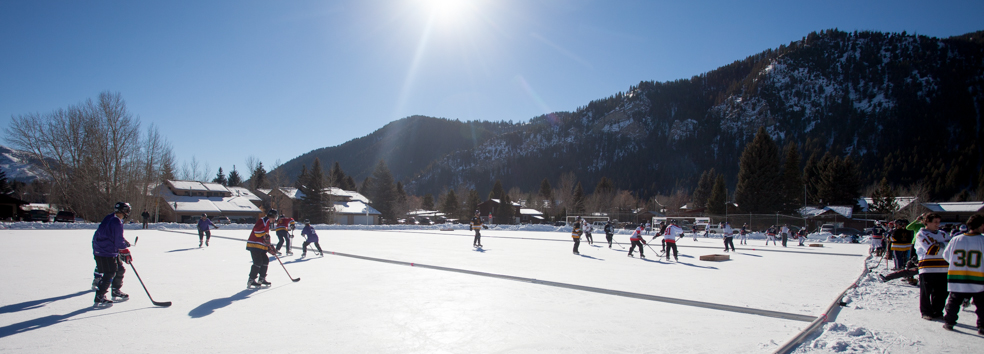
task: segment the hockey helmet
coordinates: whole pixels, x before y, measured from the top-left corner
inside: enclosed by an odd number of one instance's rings
[[[129,203],[123,202],[117,202],[114,207],[114,211],[117,213],[122,213],[127,217],[131,211],[131,207]]]
[[[305,219],[304,222],[306,224],[310,224],[310,220],[309,219]]]
[[[272,217],[276,217],[279,214],[277,210],[275,209],[269,209],[266,214],[266,216],[272,218]]]
[[[207,218],[207,214],[205,213],[203,213],[201,217],[203,218]]]

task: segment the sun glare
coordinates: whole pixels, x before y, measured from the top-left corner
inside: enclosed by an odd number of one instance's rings
[[[442,25],[457,24],[463,22],[464,17],[468,17],[474,9],[475,1],[463,0],[421,0],[422,4],[433,20]]]

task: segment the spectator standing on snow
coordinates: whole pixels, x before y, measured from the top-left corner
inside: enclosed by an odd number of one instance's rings
[[[970,217],[966,224],[969,231],[952,239],[943,252],[943,257],[948,263],[948,284],[949,298],[945,307],[944,328],[951,331],[957,322],[961,304],[965,299],[972,298],[976,308],[978,334],[984,335],[984,292],[984,265],[981,258],[984,253],[984,215],[976,214]]]
[[[276,223],[275,230],[278,237],[278,243],[276,246],[277,254],[280,255],[281,248],[286,242],[286,253],[288,256],[293,254],[292,251],[291,240],[293,236],[288,233],[288,228],[291,233],[295,228],[295,220],[284,215],[280,215]]]
[[[204,243],[207,248],[210,238],[210,227],[215,228],[219,228],[208,218],[207,214],[203,213],[197,224],[198,233],[200,242],[198,247],[202,247],[202,242],[204,237]]]
[[[934,213],[929,213],[924,220],[924,226],[915,236],[914,246],[918,259],[920,294],[920,311],[923,319],[930,320],[942,319],[947,295],[947,277],[948,265],[942,256],[941,252],[945,247],[948,240],[948,235],[940,229],[941,215]]]
[[[645,233],[645,228],[644,224],[640,224],[633,233],[630,237],[630,241],[631,245],[627,257],[633,257],[633,252],[636,247],[639,247],[640,257],[641,258],[645,259],[643,245],[645,242],[642,235]]]
[[[895,262],[895,266],[894,270],[899,270],[904,269],[905,262],[909,257],[909,252],[912,247],[912,235],[911,231],[907,230],[904,225],[908,225],[907,220],[903,219],[899,219],[895,221],[896,227],[890,236],[892,244],[891,249],[893,254],[893,258]]]
[[[733,230],[728,222],[724,222],[722,229],[725,249],[725,252],[728,252],[729,246],[731,251],[735,251],[733,240]]]
[[[580,255],[578,250],[580,242],[580,238],[582,234],[582,222],[581,217],[577,217],[573,225],[572,232],[571,236],[574,242],[573,250],[573,254]]]
[[[747,223],[743,224],[743,225],[739,231],[740,240],[740,244],[747,245],[748,225]]]
[[[123,236],[123,220],[128,219],[131,208],[129,204],[124,202],[117,202],[114,207],[114,213],[107,215],[100,224],[94,234],[92,241],[92,246],[94,258],[97,265],[97,273],[101,275],[99,279],[94,300],[94,305],[111,305],[114,301],[106,298],[106,294],[112,286],[111,296],[115,300],[127,300],[129,296],[121,291],[125,270],[123,263],[130,263],[132,259],[129,249],[130,244]]]
[[[672,220],[669,226],[667,226],[663,236],[664,242],[664,253],[666,257],[668,261],[669,259],[671,249],[673,254],[675,261],[678,261],[678,249],[676,243],[678,239],[683,237],[683,229],[678,226],[676,220]]]
[[[142,229],[148,229],[149,227],[149,220],[150,216],[149,212],[145,209],[141,214],[143,222],[142,223]]]
[[[881,223],[876,221],[875,225],[872,229],[871,240],[871,244],[869,254],[873,254],[877,257],[882,257],[884,251],[882,247],[885,233],[885,229],[881,227]]]
[[[480,213],[477,209],[474,216],[470,222],[471,229],[474,230],[475,234],[473,241],[473,247],[482,247],[481,242],[481,238],[480,231],[482,228],[482,221],[480,215]]]
[[[783,224],[780,230],[781,243],[783,247],[787,247],[787,243],[790,231],[789,227],[788,229],[788,224]]]
[[[272,285],[266,279],[269,262],[268,253],[276,256],[276,251],[271,241],[270,233],[270,228],[274,223],[278,213],[276,209],[269,209],[263,218],[257,220],[247,240],[246,249],[251,252],[252,264],[247,284],[247,288],[268,285]]]
[[[323,252],[320,246],[319,238],[315,230],[311,225],[309,220],[305,218],[304,222],[305,226],[302,230],[302,236],[306,237],[306,238],[302,245],[302,258],[306,256],[306,251],[309,244],[314,244],[318,251],[318,255],[322,257]]]
[[[604,227],[604,231],[606,235],[606,239],[608,243],[609,248],[613,247],[612,246],[613,236],[614,232],[614,228],[611,221],[609,220]]]

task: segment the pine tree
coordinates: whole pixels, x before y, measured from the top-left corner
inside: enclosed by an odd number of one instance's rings
[[[11,184],[8,179],[5,172],[1,167],[0,170],[0,195],[10,195],[14,192]]]
[[[803,179],[804,187],[807,191],[804,203],[808,205],[818,205],[817,192],[817,187],[819,184],[819,161],[818,152],[812,153],[803,170]]]
[[[780,169],[779,150],[775,143],[767,133],[764,127],[761,127],[751,143],[746,146],[741,156],[737,187],[735,193],[735,201],[742,211],[749,213],[773,213],[779,211],[782,207],[780,203],[781,191],[776,188],[779,184],[780,178]]]
[[[302,218],[309,219],[314,223],[325,223],[332,222],[332,214],[334,209],[330,199],[330,195],[326,191],[329,187],[329,182],[318,157],[313,160],[311,170],[307,170],[303,165],[301,175],[298,179],[297,187],[304,194],[300,202],[302,209],[300,214]]]
[[[716,174],[713,168],[708,171],[703,172],[699,180],[698,185],[693,194],[692,199],[693,207],[698,208],[703,208],[708,207],[708,199],[710,195]]]
[[[474,189],[470,189],[468,195],[467,201],[466,208],[462,213],[463,217],[461,219],[463,220],[468,219],[473,216],[476,211],[478,211],[478,206],[481,202],[478,192]]]
[[[240,175],[236,169],[234,164],[233,168],[228,177],[227,186],[234,187],[238,187],[242,185],[242,179]]]
[[[383,160],[380,160],[375,169],[372,175],[370,190],[371,199],[375,208],[382,214],[382,218],[391,221],[395,220],[395,215],[394,208],[397,197],[394,178]]]
[[[783,212],[790,213],[801,207],[803,202],[803,192],[804,190],[802,173],[800,167],[800,156],[797,147],[795,143],[790,142],[785,149],[785,161],[783,165],[782,184],[782,189],[783,193],[782,198]]]
[[[546,207],[549,208],[553,206],[553,195],[552,188],[548,180],[549,179],[544,178],[541,183],[540,188],[538,195],[542,200],[546,202]],[[537,205],[538,208],[542,206]]]
[[[872,204],[870,207],[871,211],[879,213],[894,214],[898,209],[898,204],[896,200],[896,196],[893,188],[889,184],[887,178],[883,177],[878,186],[871,196],[872,200]]]
[[[336,161],[333,166],[329,174],[330,174],[333,187],[338,187],[343,189],[345,183],[346,177],[345,173],[342,170],[338,161]]]
[[[584,200],[584,192],[582,186],[579,181],[574,190],[573,195],[573,203],[572,207],[574,213],[579,215],[584,213],[585,209]]]
[[[423,196],[421,203],[421,207],[423,210],[432,211],[435,209],[434,204],[434,199],[432,194],[428,193]]]
[[[218,170],[217,176],[211,182],[221,184],[225,186],[228,186],[228,181],[225,176],[221,167],[219,167]]]
[[[372,183],[371,176],[367,176],[363,181],[361,185],[358,188],[358,192],[364,196],[365,196],[371,200],[370,194],[371,196],[371,189]]]
[[[502,198],[498,207],[496,215],[496,219],[499,224],[513,224],[515,212],[508,194],[504,194]]]
[[[492,190],[491,189],[490,199],[496,199],[501,200],[506,193],[500,180],[497,179],[494,184]]]
[[[839,157],[832,158],[826,163],[821,160],[823,167],[818,190],[818,197],[824,205],[855,206],[860,195],[860,173],[852,158],[849,156],[842,159]]]
[[[356,191],[357,189],[355,181],[353,177],[354,176],[346,176],[344,185],[341,187],[343,190],[352,191]]]
[[[453,189],[452,188],[445,196],[444,201],[442,205],[442,211],[449,218],[454,218],[458,215],[459,211],[459,204],[458,199]]]
[[[251,189],[255,190],[267,187],[266,174],[267,173],[263,165],[260,161],[252,172],[250,179],[251,185]]]
[[[726,215],[727,191],[723,174],[718,174],[711,189],[711,192],[707,202],[707,210],[710,215]]]

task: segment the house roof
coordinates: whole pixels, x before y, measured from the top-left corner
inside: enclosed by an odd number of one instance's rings
[[[353,191],[348,191],[335,187],[330,187],[325,189],[325,192],[335,197],[344,197],[354,201],[360,201],[364,203],[369,203],[369,199],[357,192]],[[291,187],[279,187],[279,190],[288,197],[292,199],[302,199],[306,195],[297,188]]]
[[[523,215],[533,215],[531,216],[543,215],[542,213],[534,209],[526,208],[521,208],[520,210],[520,214]]]
[[[918,198],[909,196],[907,197],[894,197],[899,210],[904,208],[917,199]],[[875,203],[874,202],[873,198],[859,198],[858,203],[862,211],[869,211],[870,206]]]
[[[984,207],[984,202],[980,201],[976,201],[972,202],[953,202],[931,203],[922,203],[920,204],[934,212],[966,213],[973,213],[981,211]]]
[[[363,215],[367,213],[368,208],[368,215],[382,215],[379,211],[372,207],[360,201],[354,201],[342,202],[334,202],[334,206],[336,214],[361,214]]]
[[[853,206],[826,206],[822,208],[807,206],[799,209],[800,214],[806,217],[815,217],[826,214],[835,213],[843,216],[847,218],[851,218],[853,214]]]
[[[244,187],[227,187],[234,197],[242,197],[252,201],[258,201],[262,199],[260,197],[253,193],[248,189]]]
[[[261,213],[260,209],[251,202],[249,197],[243,196],[221,197],[181,196],[176,195],[169,189],[165,188],[161,188],[160,195],[167,203],[169,207],[179,213],[212,213],[216,214],[231,213]]]

